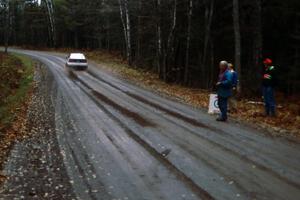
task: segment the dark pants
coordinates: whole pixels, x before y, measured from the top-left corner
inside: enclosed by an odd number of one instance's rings
[[[265,109],[266,115],[270,115],[273,116],[275,115],[275,111],[276,105],[274,95],[274,88],[270,86],[263,86],[263,94],[265,106]]]
[[[218,105],[221,112],[220,117],[221,119],[226,120],[227,120],[227,116],[228,102],[228,98],[223,97],[219,96],[218,97]]]

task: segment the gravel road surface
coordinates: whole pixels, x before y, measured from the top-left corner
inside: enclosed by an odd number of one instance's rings
[[[98,200],[114,199],[155,200],[164,199],[169,200],[190,199],[271,199],[298,200],[300,196],[300,145],[296,142],[290,142],[281,138],[272,138],[254,129],[235,123],[216,123],[214,117],[194,108],[163,97],[113,76],[91,64],[87,72],[70,72],[64,68],[65,58],[51,53],[33,51],[13,50],[28,55],[44,64],[37,70],[38,88],[35,99],[35,110],[32,115],[32,130],[36,132],[34,137],[16,145],[6,166],[6,174],[10,177],[1,191],[0,199],[69,199]]]

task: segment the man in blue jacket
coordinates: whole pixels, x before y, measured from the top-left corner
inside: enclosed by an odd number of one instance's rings
[[[218,104],[219,108],[221,112],[220,116],[217,119],[217,121],[223,121],[223,122],[227,121],[228,98],[232,95],[232,73],[229,71],[228,66],[228,62],[226,61],[221,61],[219,65],[220,69],[218,81],[216,85],[217,86]]]

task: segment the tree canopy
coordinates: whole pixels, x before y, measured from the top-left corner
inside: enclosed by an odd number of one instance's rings
[[[217,65],[220,60],[227,60],[234,63],[240,75],[242,88],[251,93],[259,92],[262,64],[262,59],[268,57],[272,59],[280,75],[279,89],[287,95],[300,94],[300,60],[299,56],[300,52],[300,0],[274,0],[270,1],[258,0],[249,1],[245,0],[227,0],[221,1],[209,0],[85,0],[0,0],[0,44],[41,47],[96,49],[121,52],[130,64],[137,67],[150,69],[157,72],[161,78],[168,82],[173,82],[206,89],[211,88],[215,81],[218,69]]]

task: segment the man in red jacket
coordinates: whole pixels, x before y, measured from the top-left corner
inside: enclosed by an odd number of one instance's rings
[[[264,63],[265,67],[262,79],[262,85],[263,95],[265,106],[265,112],[267,116],[275,116],[276,112],[276,106],[274,94],[274,88],[276,84],[276,81],[275,68],[271,59],[267,58],[266,58],[263,63]]]

